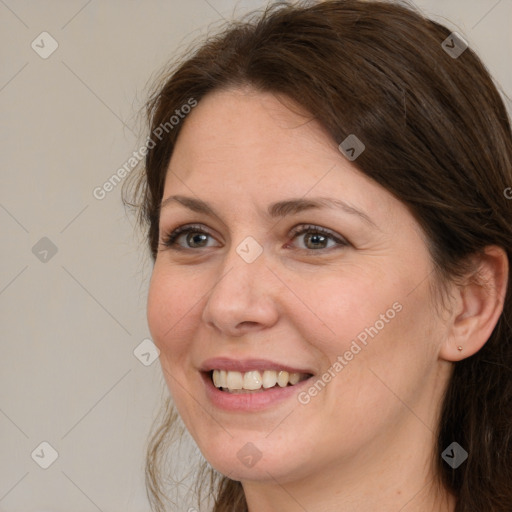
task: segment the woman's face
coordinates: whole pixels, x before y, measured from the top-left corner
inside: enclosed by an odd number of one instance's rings
[[[272,95],[248,90],[215,91],[204,98],[185,120],[166,177],[160,221],[160,245],[149,290],[148,319],[152,336],[161,353],[160,358],[165,377],[181,417],[206,458],[218,470],[236,480],[292,482],[333,469],[350,468],[353,479],[370,464],[390,466],[416,458],[421,472],[432,444],[439,404],[449,375],[449,364],[438,359],[439,348],[447,332],[442,322],[433,312],[430,288],[432,265],[420,228],[406,207],[380,186],[360,173],[316,123],[286,107]],[[169,238],[173,231],[185,225],[191,229]]]

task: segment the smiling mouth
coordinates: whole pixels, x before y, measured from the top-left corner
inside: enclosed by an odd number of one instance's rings
[[[245,393],[263,392],[273,388],[281,388],[293,386],[311,377],[313,374],[299,373],[291,373],[287,371],[266,370],[262,371],[255,370],[244,372],[221,370],[215,370],[209,371],[209,376],[216,388],[224,392],[240,394]]]

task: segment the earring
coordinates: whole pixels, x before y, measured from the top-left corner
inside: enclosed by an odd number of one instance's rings
[[[459,346],[457,347],[458,351],[462,351],[463,349],[463,347],[461,346]]]

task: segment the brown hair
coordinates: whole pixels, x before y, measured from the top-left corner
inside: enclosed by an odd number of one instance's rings
[[[353,164],[409,207],[425,233],[440,282],[462,275],[468,257],[494,244],[504,248],[510,261],[512,242],[511,204],[503,193],[512,183],[512,137],[506,109],[484,65],[469,47],[455,59],[441,46],[451,31],[404,5],[382,1],[330,0],[316,4],[278,5],[247,21],[232,23],[226,30],[202,43],[195,53],[177,65],[151,97],[147,109],[151,134],[192,97],[198,102],[212,90],[249,85],[258,90],[284,95],[303,107],[326,128],[337,144],[354,133],[367,147]],[[510,512],[512,508],[512,303],[509,279],[503,313],[487,343],[477,354],[456,363],[444,400],[434,456],[439,482],[457,497],[456,512]],[[148,228],[147,234],[152,257],[156,257],[158,246],[159,210],[167,168],[182,124],[177,125],[149,150],[135,192],[140,204],[140,219]],[[160,464],[167,440],[174,430],[176,415],[168,400],[160,425],[149,443],[147,463],[148,492],[155,509],[162,512],[164,495]],[[210,479],[216,512],[239,512],[248,510],[240,483],[216,474]],[[440,453],[455,440],[469,453],[467,461],[454,470],[440,458]]]

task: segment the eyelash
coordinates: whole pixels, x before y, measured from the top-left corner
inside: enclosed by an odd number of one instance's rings
[[[176,244],[176,241],[181,234],[198,233],[207,235],[213,237],[210,233],[202,228],[200,225],[185,225],[177,228],[164,237],[163,241],[160,243],[166,248],[177,250],[188,250],[193,251],[201,248],[182,247]],[[336,235],[332,232],[319,226],[311,225],[301,225],[293,229],[290,234],[291,240],[306,233],[319,234],[337,243],[338,247],[345,247],[349,245],[349,242],[343,238]],[[328,251],[334,249],[335,247],[315,249],[301,248],[297,250],[316,252]]]

